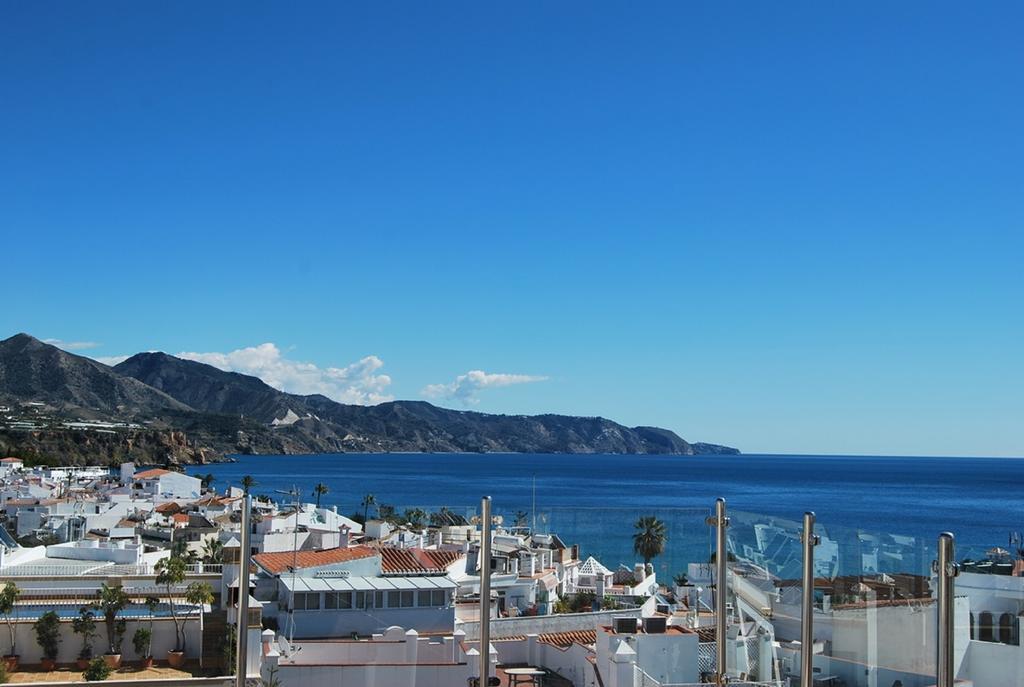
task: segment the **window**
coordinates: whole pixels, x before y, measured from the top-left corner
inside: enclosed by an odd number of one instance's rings
[[[431,590],[431,606],[442,607],[447,606],[448,600],[448,593],[444,590]]]
[[[352,592],[328,592],[325,596],[325,608],[330,609],[340,609],[344,610],[352,608]]]
[[[979,639],[982,641],[994,641],[994,625],[992,613],[985,611],[980,613],[979,618]]]
[[[354,608],[361,609],[368,608],[372,603],[372,595],[362,591],[355,592]]]
[[[1013,628],[1014,624],[1015,616],[1009,613],[1004,613],[1000,616],[999,625],[999,641],[1005,644],[1014,644],[1014,632]]]
[[[384,599],[384,593],[381,591],[374,592],[373,606],[376,608],[385,608]]]
[[[389,591],[387,594],[387,608],[396,608],[400,607],[401,603],[401,592],[397,591]]]
[[[319,593],[296,593],[294,596],[294,610],[318,610],[320,607],[320,597]]]
[[[414,607],[414,592],[410,590],[400,592],[401,596],[401,607]]]
[[[422,607],[428,607],[432,605],[431,600],[431,594],[430,590],[422,590],[417,593],[417,606]]]

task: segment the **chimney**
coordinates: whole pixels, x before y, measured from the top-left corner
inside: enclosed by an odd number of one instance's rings
[[[646,574],[645,567],[643,563],[636,563],[634,567],[634,580],[637,584],[641,582],[646,578]]]
[[[340,533],[338,548],[348,548],[350,544],[349,545],[350,535],[350,527],[346,524],[342,524],[339,529]]]

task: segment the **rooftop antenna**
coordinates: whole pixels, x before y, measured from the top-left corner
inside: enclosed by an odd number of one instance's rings
[[[297,564],[298,536],[298,525],[299,503],[300,493],[296,485],[294,485],[290,491],[275,490],[277,493],[294,497],[294,512],[295,522],[293,528],[293,551],[292,574],[291,607],[289,615],[289,632],[288,637],[289,645],[293,642],[295,625],[295,619],[294,615],[295,607]]]

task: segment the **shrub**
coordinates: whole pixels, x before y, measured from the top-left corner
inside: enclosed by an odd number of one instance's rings
[[[97,657],[90,662],[88,668],[83,672],[83,676],[86,681],[104,681],[110,676],[112,670],[101,657]]]
[[[79,616],[72,621],[72,628],[75,633],[81,635],[83,639],[83,645],[78,658],[85,659],[91,659],[93,654],[93,642],[97,632],[96,626],[95,613],[91,606],[82,606],[79,611]]]
[[[132,636],[132,642],[137,655],[143,658],[149,658],[151,654],[151,645],[152,633],[150,629],[145,627],[139,627]]]
[[[42,650],[44,657],[51,660],[55,660],[58,654],[59,646],[61,640],[60,635],[59,618],[56,612],[51,610],[44,613],[36,620],[33,626],[37,637],[37,641]]]

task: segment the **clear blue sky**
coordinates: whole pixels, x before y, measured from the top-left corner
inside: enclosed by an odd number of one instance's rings
[[[263,364],[299,391],[317,382],[385,397],[418,398],[491,412],[599,414],[630,424],[666,425],[689,439],[729,443],[749,452],[1024,455],[1024,11],[1020,3],[523,3],[30,3],[7,3],[0,26],[0,222],[4,259],[0,336],[26,331],[101,358],[151,349],[221,355],[232,366]],[[277,346],[267,363],[229,352],[266,343]],[[546,378],[505,377],[456,378],[471,371]],[[329,374],[371,355],[362,367]]]

